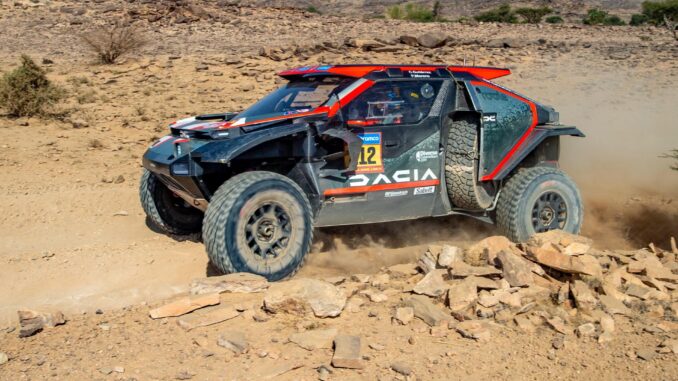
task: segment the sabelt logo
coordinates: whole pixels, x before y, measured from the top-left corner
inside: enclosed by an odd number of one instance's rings
[[[395,171],[392,175],[380,174],[369,176],[365,174],[359,174],[349,177],[349,186],[353,187],[358,186],[399,183],[428,180],[438,180],[433,170],[429,168],[425,170],[422,175],[419,169],[408,169]]]

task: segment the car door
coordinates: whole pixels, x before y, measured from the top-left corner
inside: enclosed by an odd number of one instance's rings
[[[449,82],[442,79],[424,79],[405,78],[380,80],[347,105],[342,105],[342,115],[346,127],[358,136],[363,142],[356,171],[343,178],[322,178],[320,184],[324,198],[324,202],[316,222],[318,226],[366,223],[407,219],[430,216],[434,200],[440,185],[442,149],[440,142],[440,115],[445,94],[448,90]]]

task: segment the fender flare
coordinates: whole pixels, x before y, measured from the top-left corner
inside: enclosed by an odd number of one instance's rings
[[[580,137],[585,137],[585,134],[577,128],[573,126],[555,125],[557,126],[545,125],[540,126],[536,126],[533,131],[517,151],[513,155],[510,160],[490,181],[503,179],[507,176],[532,152],[546,139],[550,137],[566,135]]]

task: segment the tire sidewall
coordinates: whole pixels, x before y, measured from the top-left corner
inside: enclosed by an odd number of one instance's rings
[[[581,227],[583,213],[583,209],[579,192],[574,184],[562,175],[553,173],[548,173],[539,176],[529,183],[519,204],[518,213],[519,217],[518,232],[518,236],[526,239],[536,233],[532,223],[532,211],[536,201],[543,194],[549,192],[554,192],[561,196],[566,205],[567,211],[567,219],[563,230],[570,233],[578,234]]]
[[[303,262],[309,246],[312,235],[312,222],[311,213],[304,195],[298,189],[284,181],[277,179],[265,179],[257,182],[246,188],[237,198],[227,216],[225,226],[217,226],[216,229],[223,229],[225,247],[232,265],[237,272],[247,272],[261,275],[272,281],[280,280],[295,272]],[[268,271],[262,271],[258,268],[253,268],[250,264],[253,260],[248,248],[242,247],[239,235],[244,234],[239,223],[242,218],[249,218],[242,214],[244,207],[253,197],[261,192],[271,192],[269,191],[283,192],[291,199],[299,213],[295,213],[287,207],[283,208],[293,222],[293,226],[301,230],[294,240],[288,243],[293,246],[286,254],[287,261],[280,263],[280,267],[273,271],[269,267]]]

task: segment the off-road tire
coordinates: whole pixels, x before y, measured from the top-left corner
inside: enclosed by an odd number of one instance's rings
[[[479,149],[478,126],[466,120],[453,121],[447,118],[448,136],[446,151],[445,170],[447,191],[451,201],[455,207],[470,210],[484,210],[490,207],[494,200],[493,192],[486,189],[487,184],[481,184],[478,180],[479,166],[478,155]]]
[[[203,213],[198,209],[188,206],[185,201],[177,196],[166,186],[151,172],[144,169],[140,182],[139,194],[142,206],[146,214],[149,218],[159,229],[167,234],[180,238],[189,238],[198,237],[202,227]]]
[[[538,222],[540,215],[537,209],[540,198],[559,197],[559,205],[565,204],[565,219],[561,227],[548,228],[545,230],[559,229],[575,234],[579,234],[583,218],[583,207],[579,190],[573,180],[562,171],[556,168],[548,167],[532,167],[520,169],[511,177],[505,183],[498,198],[496,214],[497,225],[508,238],[515,242],[523,242],[536,233],[535,224],[540,228],[545,227]]]
[[[266,277],[270,282],[293,276],[305,264],[313,236],[313,216],[311,206],[304,192],[296,183],[284,176],[272,172],[254,171],[237,175],[223,183],[214,194],[207,209],[203,229],[203,238],[208,256],[213,265],[223,273],[246,272],[257,274]],[[271,208],[271,204],[275,209],[276,217],[272,219],[276,227],[272,229],[274,235],[285,234],[285,230],[289,230],[287,241],[277,238],[281,245],[277,247],[280,257],[270,257],[266,251],[263,256],[255,251],[260,249],[258,237],[260,223],[248,223],[264,208]],[[276,216],[279,211],[284,217]],[[283,229],[278,224],[288,227]]]

